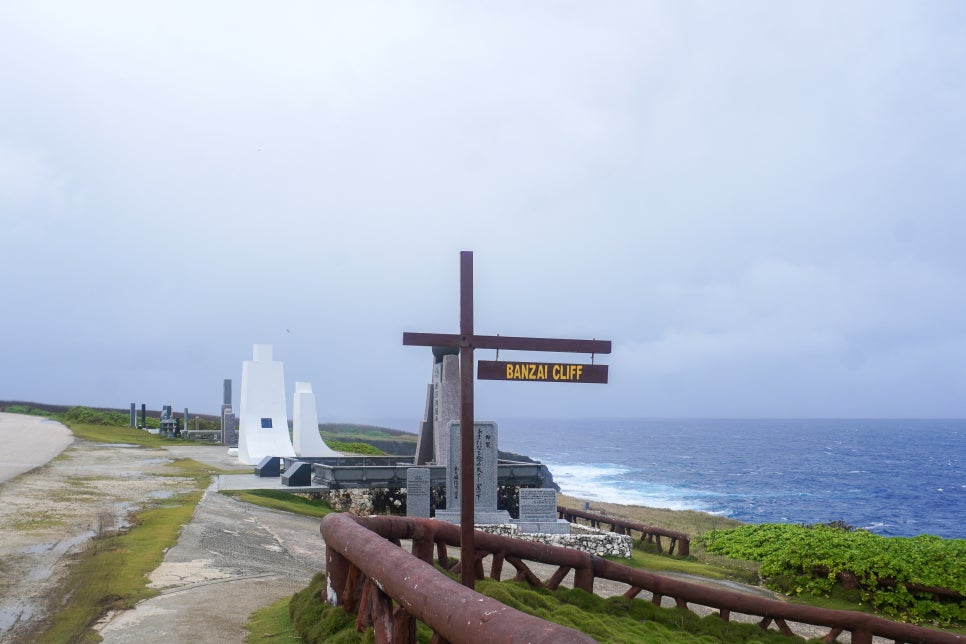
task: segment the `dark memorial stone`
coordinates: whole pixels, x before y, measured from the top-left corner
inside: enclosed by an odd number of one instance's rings
[[[296,461],[281,475],[281,484],[288,486],[297,486],[304,487],[311,486],[312,472],[312,468],[311,463],[300,461]]]
[[[275,457],[265,456],[254,469],[254,472],[257,477],[280,477],[280,457]]]

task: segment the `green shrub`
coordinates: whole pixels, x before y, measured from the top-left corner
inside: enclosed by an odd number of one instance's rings
[[[69,422],[82,424],[112,426],[117,427],[126,427],[130,425],[130,415],[125,412],[97,410],[88,407],[80,406],[76,406],[70,408],[64,415],[65,420]]]
[[[786,524],[744,525],[734,529],[710,531],[702,538],[708,551],[762,563],[761,571],[772,587],[792,595],[806,594],[828,596],[838,589],[841,574],[853,574],[860,587],[859,597],[887,615],[911,622],[933,622],[940,625],[966,624],[966,567],[949,564],[966,561],[966,540],[946,539],[924,534],[913,538],[883,537],[864,531],[855,531],[836,525],[805,526]],[[960,595],[959,601],[952,597],[933,597],[932,593],[912,593],[906,585],[943,588]]]

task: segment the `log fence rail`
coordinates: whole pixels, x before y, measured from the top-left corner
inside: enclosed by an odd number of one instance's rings
[[[477,642],[587,643],[595,641],[574,630],[530,616],[465,588],[434,568],[434,560],[451,572],[461,572],[461,561],[452,565],[447,548],[460,546],[460,526],[428,519],[382,516],[364,518],[346,514],[331,514],[323,518],[320,529],[326,544],[326,601],[357,614],[357,629],[374,628],[376,643],[414,643],[417,619],[434,630],[433,644],[471,644]],[[553,590],[573,573],[572,586],[593,593],[595,578],[628,585],[625,595],[632,598],[647,590],[656,604],[669,597],[679,608],[691,609],[690,605],[710,607],[725,621],[738,613],[757,617],[760,628],[768,629],[772,624],[785,635],[794,635],[789,621],[828,628],[824,642],[835,642],[841,633],[850,632],[852,644],[871,644],[875,635],[899,642],[937,644],[966,644],[966,638],[952,633],[896,622],[864,613],[799,605],[722,589],[713,588],[628,567],[576,550],[475,532],[476,555],[472,563],[476,579],[484,578],[484,559],[489,558],[491,579],[502,579],[505,565],[515,568],[515,579]],[[528,562],[546,564],[557,568],[547,580],[542,580]],[[401,540],[412,540],[412,555],[401,548]]]
[[[558,517],[574,523],[579,519],[584,519],[592,528],[603,529],[601,525],[610,525],[610,531],[619,534],[633,536],[634,531],[642,533],[637,545],[648,543],[655,545],[659,553],[664,553],[661,537],[669,538],[668,554],[674,555],[676,548],[680,557],[687,557],[690,553],[690,537],[684,533],[647,525],[634,521],[590,511],[558,506],[557,509]]]

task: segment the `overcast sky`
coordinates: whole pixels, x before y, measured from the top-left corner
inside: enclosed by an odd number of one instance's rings
[[[364,2],[40,2],[0,3],[0,399],[127,408],[131,402],[217,413],[225,377],[240,391],[241,365],[256,343],[270,344],[285,367],[290,409],[295,380],[313,383],[321,421],[420,417],[433,362],[430,349],[402,346],[402,332],[457,332],[459,321],[459,250],[475,251],[477,333],[613,340],[609,385],[479,382],[476,391],[477,417],[966,417],[966,4],[959,2]]]

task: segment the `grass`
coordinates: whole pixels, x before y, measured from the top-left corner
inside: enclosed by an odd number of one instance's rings
[[[724,621],[713,615],[702,618],[685,609],[662,609],[648,601],[621,597],[603,598],[580,590],[564,589],[553,591],[531,588],[523,582],[499,582],[484,579],[476,586],[480,592],[516,609],[580,631],[603,643],[674,642],[712,641],[721,642],[776,642],[802,641],[801,638],[787,638],[779,633],[763,631],[755,625]]]
[[[673,572],[698,576],[714,579],[726,579],[751,584],[758,584],[757,565],[751,562],[741,562],[736,560],[730,565],[720,565],[699,560],[693,556],[683,559],[662,554],[657,554],[635,547],[632,551],[631,559],[620,557],[608,557],[608,559],[622,565],[657,572]],[[745,567],[746,563],[752,568]]]
[[[27,531],[44,530],[63,525],[64,521],[62,517],[51,511],[33,511],[29,514],[24,514],[13,520],[8,527],[12,528],[19,531]]]
[[[145,447],[161,447],[175,443],[182,444],[193,444],[197,442],[178,439],[164,438],[136,428],[74,423],[67,424],[76,437],[93,442],[110,443],[123,443],[137,445]]]
[[[332,449],[338,452],[375,456],[382,456],[387,453],[374,446],[363,442],[350,442],[333,439],[325,439],[326,444]]]
[[[159,591],[146,587],[146,576],[161,563],[166,549],[176,544],[182,525],[188,523],[202,492],[197,490],[189,494],[177,496],[158,506],[141,511],[135,515],[133,527],[124,534],[102,539],[95,539],[72,568],[63,589],[67,599],[63,608],[54,615],[50,627],[39,639],[43,641],[94,641],[95,635],[89,630],[101,616],[110,610],[131,608],[140,600],[156,595]]]
[[[252,613],[245,627],[249,632],[246,642],[264,642],[270,644],[279,644],[303,641],[296,632],[289,613],[291,598],[284,598]]]
[[[220,493],[236,498],[241,501],[268,508],[306,516],[320,518],[334,511],[326,502],[319,499],[313,499],[287,492],[272,490],[225,490]]]
[[[409,441],[414,442],[418,439],[416,435],[406,431],[376,426],[345,423],[322,423],[319,430],[323,436],[336,436],[342,439],[351,438],[378,439],[385,439]]]
[[[554,591],[532,588],[523,582],[501,582],[487,579],[476,582],[477,591],[521,611],[585,633],[602,643],[624,644],[648,642],[671,644],[697,642],[764,642],[784,643],[802,641],[801,638],[787,638],[779,633],[762,631],[755,625],[724,621],[714,615],[702,618],[684,609],[662,609],[645,600],[632,600],[622,597],[602,598],[579,590],[561,589]],[[373,632],[359,633],[354,630],[355,616],[322,601],[320,596],[324,586],[324,575],[318,574],[306,589],[295,594],[290,603],[290,612],[295,628],[305,642],[357,643],[371,641]],[[432,632],[424,625],[418,624],[417,642],[429,642]]]
[[[159,501],[135,514],[129,531],[113,536],[95,538],[86,551],[77,555],[61,591],[65,600],[62,608],[54,614],[47,629],[40,637],[41,641],[62,642],[76,642],[97,641],[98,637],[91,629],[98,619],[110,610],[131,608],[139,601],[155,595],[160,591],[146,587],[147,575],[159,566],[166,550],[176,544],[182,527],[189,522],[210,477],[212,468],[189,459],[178,459],[167,465],[172,471],[167,475],[194,479],[194,490]]]
[[[740,526],[741,522],[729,518],[696,511],[631,506],[611,503],[591,502],[591,511],[601,511],[607,515],[636,521],[644,524],[685,533],[693,537],[713,529],[723,529]],[[577,509],[583,509],[585,501],[558,493],[558,504]]]
[[[658,554],[651,543],[635,546],[632,559],[614,559],[617,563],[657,571],[667,571],[698,575],[718,579],[727,579],[753,584],[759,584],[759,563],[726,557],[708,552],[696,537],[710,530],[732,528],[743,524],[732,519],[697,511],[686,511],[596,502],[591,502],[591,511],[599,511],[608,516],[622,518],[687,534],[691,537],[690,556],[684,559]],[[585,501],[558,493],[558,504],[567,507],[582,509]],[[667,545],[667,538],[662,541]]]

